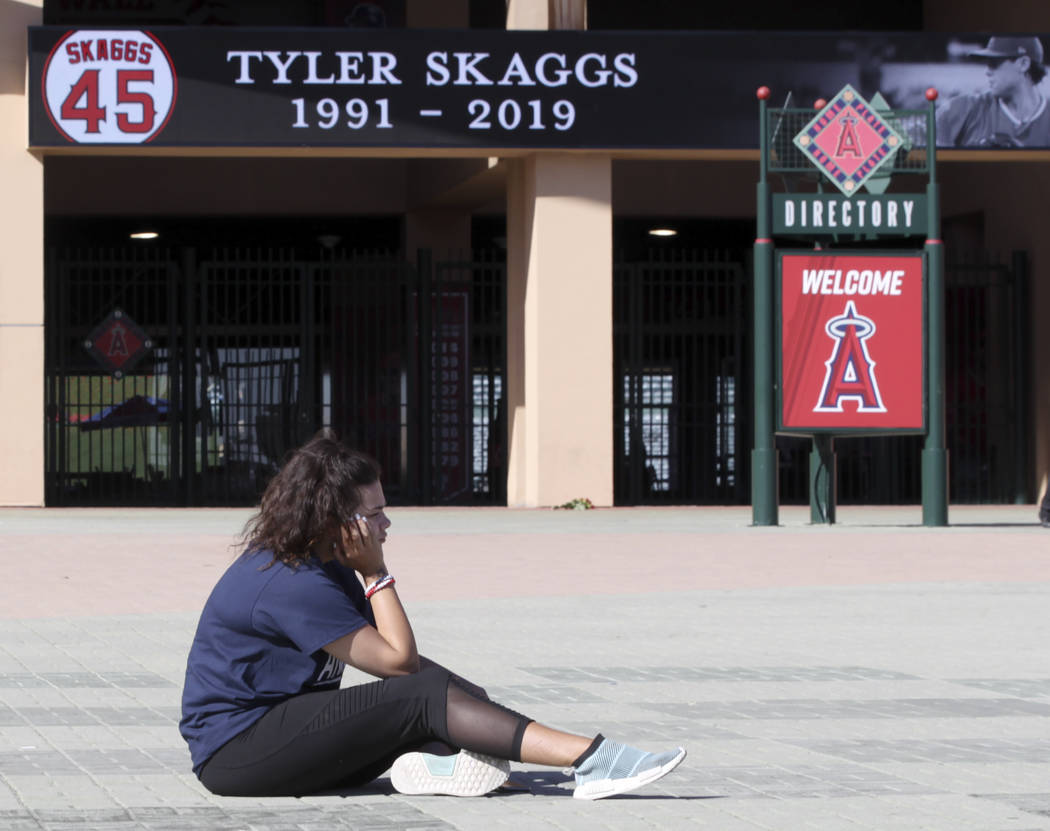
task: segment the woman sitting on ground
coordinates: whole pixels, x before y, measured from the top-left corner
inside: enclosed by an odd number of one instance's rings
[[[483,690],[418,654],[413,632],[383,557],[389,521],[377,463],[323,432],[294,453],[266,489],[258,511],[245,528],[246,549],[221,577],[204,607],[188,659],[180,731],[189,744],[194,772],[212,793],[235,796],[299,795],[366,785],[390,767],[393,788],[404,794],[480,795],[505,784],[510,760],[575,769],[576,798],[596,799],[628,791],[662,777],[683,761],[685,750],[651,754],[598,736],[591,738],[554,730],[489,700]],[[345,663],[384,680],[339,689]],[[423,751],[437,741],[449,748],[445,756]]]

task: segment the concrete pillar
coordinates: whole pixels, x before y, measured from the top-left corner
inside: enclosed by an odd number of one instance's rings
[[[507,0],[507,29],[540,30],[582,30],[587,28],[586,0]]]
[[[509,161],[508,184],[508,328],[507,333],[508,505],[529,507],[552,506],[585,496],[596,505],[611,506],[613,498],[612,232],[611,158],[551,153]]]
[[[582,496],[601,506],[613,505],[612,382],[612,246],[611,161],[609,157],[544,153],[507,161],[507,386],[508,506],[554,506]],[[507,30],[586,29],[586,0],[507,0]]]
[[[0,505],[44,505],[44,302],[43,163],[27,151],[26,51],[26,26],[42,24],[42,0],[24,1],[0,3],[0,181],[4,182],[0,190],[0,453],[4,474],[0,478]]]

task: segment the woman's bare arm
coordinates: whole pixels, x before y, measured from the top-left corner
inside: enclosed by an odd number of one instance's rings
[[[325,646],[326,652],[360,670],[379,677],[388,677],[414,673],[420,669],[420,661],[412,629],[395,587],[391,585],[376,592],[370,600],[376,625],[363,627]],[[360,573],[367,588],[387,575],[381,544],[364,519],[354,521],[344,530],[341,551],[337,546],[336,557],[344,565]]]
[[[377,627],[365,626],[325,646],[325,651],[351,666],[378,677],[389,677],[414,673],[420,669],[420,663],[412,630],[394,587],[389,587],[375,594],[372,599],[372,606],[376,619]]]

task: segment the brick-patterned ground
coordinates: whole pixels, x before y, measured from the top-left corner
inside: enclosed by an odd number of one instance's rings
[[[839,508],[839,526],[811,527],[805,509],[782,509],[782,528],[751,528],[748,509],[626,509],[585,512],[395,509],[387,559],[415,624],[421,651],[485,685],[494,698],[549,723],[587,734],[596,730],[657,750],[682,743],[691,753],[680,769],[649,789],[594,804],[570,799],[570,780],[562,771],[516,764],[516,775],[530,791],[475,799],[400,796],[383,777],[364,791],[300,799],[249,800],[214,798],[196,783],[176,727],[184,660],[201,603],[234,551],[229,547],[247,511],[0,510],[0,554],[4,563],[0,610],[0,829],[166,829],[499,829],[503,828],[918,829],[1004,831],[1050,828],[1050,532],[1037,526],[1033,506],[952,508],[950,528],[923,529],[919,508]]]

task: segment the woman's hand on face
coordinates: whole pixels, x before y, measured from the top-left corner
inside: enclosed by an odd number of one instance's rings
[[[340,558],[344,564],[358,572],[367,580],[386,572],[382,545],[367,519],[356,514],[341,530],[342,544],[342,554]]]

